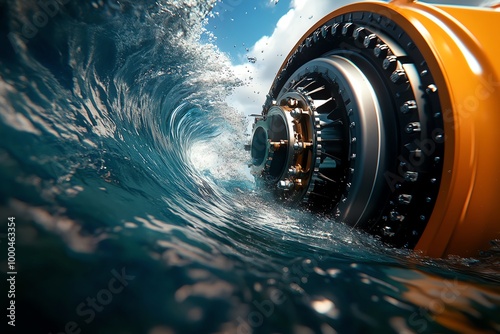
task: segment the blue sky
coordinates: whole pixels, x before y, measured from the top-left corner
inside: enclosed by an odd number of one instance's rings
[[[217,39],[216,44],[220,50],[228,54],[233,63],[238,63],[245,59],[244,57],[255,43],[264,36],[268,36],[272,35],[278,21],[291,9],[299,7],[307,1],[287,0],[219,0],[213,10],[206,27]],[[339,0],[314,0],[307,3],[307,8],[304,12],[305,16],[308,13],[318,14],[316,18],[310,22],[311,25],[328,13],[315,11],[314,8],[325,8],[332,10],[353,1]],[[421,0],[425,2],[436,3],[467,3],[471,5],[476,5],[483,2],[497,2],[497,0]]]
[[[350,3],[365,1],[363,0],[281,0],[274,4],[275,0],[221,0],[216,4],[205,28],[217,38],[213,42],[223,52],[228,55],[234,75],[245,84],[240,87],[227,99],[230,105],[248,115],[261,112],[261,107],[263,103],[274,78],[281,65],[292,48],[308,29],[327,14]],[[467,3],[495,2],[499,0],[428,0],[425,2],[456,3]],[[247,60],[246,55],[257,58],[255,63],[251,63]]]
[[[207,31],[215,36],[216,40],[208,39],[228,56],[234,75],[243,82],[228,99],[228,104],[247,115],[260,113],[262,104],[276,74],[289,52],[306,31],[321,18],[333,10],[354,1],[350,0],[281,0],[277,2],[273,0],[221,0],[214,8],[205,27]],[[255,57],[256,62],[249,62],[246,56]]]
[[[213,10],[214,16],[210,18],[206,28],[214,34],[217,38],[216,43],[220,50],[228,54],[233,63],[239,63],[247,53],[246,50],[251,48],[262,36],[268,36],[272,34],[278,21],[290,8],[290,0],[283,0],[279,1],[269,0],[224,0],[216,5]]]
[[[341,7],[354,2],[361,2],[366,0],[281,0],[275,4],[275,0],[219,0],[212,13],[205,28],[216,37],[215,41],[209,38],[210,42],[216,45],[228,58],[220,61],[227,61],[231,67],[235,77],[241,80],[244,84],[235,89],[227,99],[228,105],[245,115],[249,121],[249,134],[251,130],[250,125],[254,119],[248,115],[261,113],[265,97],[281,65],[290,51],[309,28],[327,14]],[[430,3],[474,5],[496,2],[500,0],[421,0]],[[247,55],[257,59],[254,63],[247,61]]]

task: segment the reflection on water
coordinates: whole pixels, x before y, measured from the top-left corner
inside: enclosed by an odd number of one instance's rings
[[[414,305],[415,309],[408,319],[408,323],[414,327],[417,332],[423,332],[427,330],[429,322],[435,321],[444,327],[457,332],[470,333],[489,333],[493,331],[500,331],[499,313],[498,306],[500,302],[500,286],[496,284],[491,286],[485,286],[479,283],[463,281],[452,273],[448,279],[419,271],[404,271],[392,269],[388,271],[391,279],[404,284],[404,289],[401,296],[405,301]],[[468,277],[461,277],[462,280]]]

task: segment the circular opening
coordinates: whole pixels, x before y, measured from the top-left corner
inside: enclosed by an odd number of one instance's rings
[[[261,127],[257,127],[254,132],[252,141],[251,154],[253,165],[258,166],[262,164],[265,158],[267,149],[267,134],[265,129]]]

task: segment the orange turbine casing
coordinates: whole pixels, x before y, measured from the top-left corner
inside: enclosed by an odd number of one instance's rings
[[[287,57],[289,61],[308,37],[335,18],[342,16],[348,18],[351,13],[368,12],[386,18],[402,28],[422,55],[434,79],[433,90],[437,89],[444,130],[444,155],[442,159],[442,171],[439,189],[432,212],[425,228],[414,248],[427,255],[437,257],[449,255],[476,256],[480,251],[490,248],[490,240],[500,239],[500,134],[497,128],[500,124],[500,40],[493,28],[500,20],[500,11],[494,9],[462,6],[435,5],[403,0],[388,2],[361,2],[348,5],[330,13],[313,26],[295,46]],[[287,65],[285,61],[278,73],[285,72]],[[403,225],[406,220],[397,218]],[[417,88],[425,92],[425,87]]]
[[[430,220],[416,248],[431,256],[439,256],[450,254],[465,256],[475,256],[478,250],[488,249],[490,240],[500,237],[499,201],[500,183],[499,169],[500,163],[500,131],[496,128],[500,122],[500,63],[498,56],[500,49],[500,42],[490,28],[500,20],[500,13],[486,8],[439,6],[431,6],[418,3],[395,2],[388,5],[397,11],[402,25],[408,25],[407,31],[412,37],[426,58],[440,88],[440,95],[446,133],[444,163],[440,191]]]
[[[468,256],[477,255],[478,251],[488,249],[491,240],[500,238],[500,132],[498,128],[500,122],[500,39],[490,28],[500,22],[500,13],[487,8],[448,6],[435,6],[409,1],[394,1],[390,3],[360,3],[343,9],[350,11],[360,9],[383,12],[405,29],[424,56],[436,80],[444,119],[445,149],[443,172],[439,194],[431,217],[423,234],[415,248],[430,256],[443,256],[449,254]]]

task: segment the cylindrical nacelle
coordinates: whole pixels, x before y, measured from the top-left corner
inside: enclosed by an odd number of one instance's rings
[[[260,117],[255,120],[251,149],[253,162],[252,170],[259,184],[272,190],[277,200],[329,212],[339,221],[365,230],[398,247],[414,248],[431,256],[456,255],[471,256],[489,248],[489,241],[500,238],[499,200],[500,186],[500,131],[496,128],[500,121],[500,41],[491,28],[500,21],[500,11],[494,9],[451,6],[437,6],[409,1],[394,1],[389,3],[365,2],[348,5],[327,15],[310,29],[290,52],[274,80]]]

